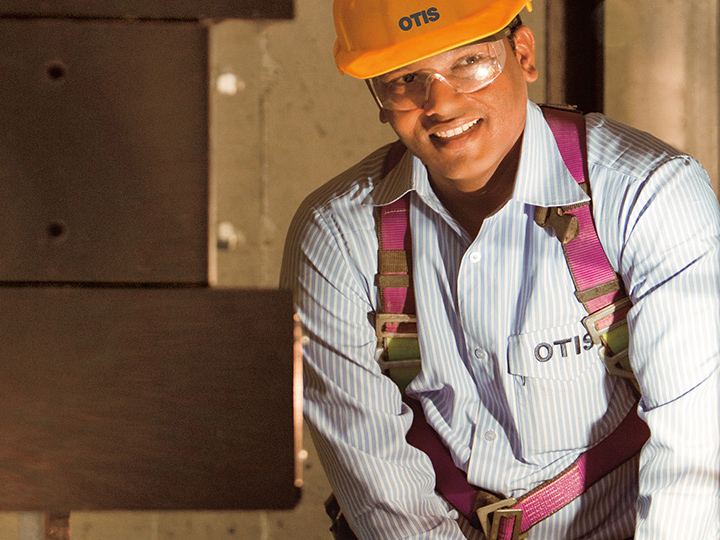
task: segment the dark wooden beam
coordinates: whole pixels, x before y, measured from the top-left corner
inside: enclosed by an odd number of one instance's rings
[[[0,287],[0,431],[3,437],[0,459],[0,511],[47,512],[46,529],[62,534],[65,513],[80,510],[218,510],[291,509],[298,501],[296,458],[300,425],[295,422],[292,301],[289,291],[258,290],[38,287]]]
[[[548,2],[547,9],[547,82],[546,93],[548,102],[574,105],[584,112],[602,112],[604,108],[604,13],[602,0],[557,0]]]
[[[153,19],[190,19],[194,20],[210,18],[275,19],[290,19],[294,17],[294,9],[293,0],[165,0],[161,2],[142,0],[97,0],[91,3],[84,0],[55,0],[51,2],[39,2],[35,0],[5,0],[0,7],[0,16],[71,17],[94,18],[113,18],[126,19],[130,18]]]

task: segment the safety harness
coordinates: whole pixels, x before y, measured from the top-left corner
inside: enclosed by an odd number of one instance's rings
[[[438,435],[427,423],[420,403],[404,395],[404,389],[421,370],[412,274],[412,247],[409,220],[409,198],[407,194],[392,203],[376,209],[377,234],[379,243],[377,285],[379,292],[380,309],[376,315],[377,359],[383,372],[395,382],[403,394],[403,400],[413,411],[413,423],[407,435],[408,442],[428,454],[435,470],[436,488],[475,528],[482,528],[488,540],[521,540],[527,537],[530,528],[559,510],[586,491],[590,486],[637,454],[649,436],[649,429],[637,416],[634,407],[611,435],[584,453],[564,471],[519,498],[502,499],[469,483],[464,472],[456,467],[448,450]],[[606,257],[593,223],[591,205],[589,201],[569,206],[536,209],[535,220],[540,226],[552,229],[560,242],[576,289],[575,294],[588,313],[582,322],[595,344],[599,345],[600,356],[610,374],[630,379],[638,387],[629,366],[628,353],[629,338],[626,317],[631,305],[620,280]],[[585,124],[583,115],[574,109],[544,106],[542,110],[555,138],[564,163],[582,189],[589,194]],[[354,538],[341,535],[338,527],[347,528],[339,508],[331,496],[327,506],[328,513],[336,522],[333,530],[338,538]],[[386,158],[384,176],[391,171],[406,151],[399,141],[391,147]]]

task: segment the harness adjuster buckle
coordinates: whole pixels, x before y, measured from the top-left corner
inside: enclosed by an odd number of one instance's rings
[[[381,371],[384,373],[390,369],[405,368],[418,368],[422,365],[421,358],[399,359],[389,359],[388,356],[387,348],[383,346],[380,346],[376,348],[375,358],[380,367]]]
[[[624,361],[625,363],[629,356],[629,349],[627,348],[613,354],[606,346],[601,346],[599,349],[599,355],[605,366],[607,372],[611,375],[634,380],[635,377],[632,371],[622,367]]]
[[[501,523],[503,519],[509,519],[513,521],[513,531],[510,540],[523,540],[528,537],[528,533],[521,533],[522,508],[511,508],[519,502],[514,498],[508,498],[482,507],[476,510],[477,517],[487,539],[490,540],[498,540]]]
[[[629,365],[629,350],[627,346],[617,351],[613,351],[601,340],[602,336],[617,328],[627,324],[627,319],[623,317],[604,328],[598,330],[597,325],[598,321],[610,316],[621,310],[626,308],[632,304],[628,297],[624,297],[619,300],[585,317],[582,322],[590,335],[593,342],[600,345],[598,352],[600,358],[609,374],[630,380],[637,386],[636,378]]]
[[[588,315],[582,319],[582,323],[587,330],[592,339],[595,344],[602,344],[601,337],[613,329],[627,323],[624,318],[602,329],[597,328],[598,321],[610,316],[623,309],[631,305],[631,300],[626,296],[593,313]]]
[[[412,332],[393,330],[388,330],[387,327],[388,323],[396,323],[400,324],[405,323],[417,323],[417,318],[413,315],[398,313],[400,314],[390,313],[376,313],[375,318],[376,336],[381,339],[399,337],[414,338],[418,338],[417,328]]]
[[[376,313],[375,318],[375,327],[378,340],[376,351],[375,358],[383,373],[387,373],[390,369],[398,369],[405,368],[420,369],[421,363],[421,358],[390,358],[388,348],[390,340],[397,339],[418,340],[417,323],[417,319],[414,315],[399,313]],[[400,324],[415,324],[415,328],[410,330],[400,328]],[[394,328],[388,329],[388,324],[396,324]]]

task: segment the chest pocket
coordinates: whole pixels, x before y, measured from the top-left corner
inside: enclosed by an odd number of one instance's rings
[[[597,359],[596,347],[582,324],[577,323],[509,337],[508,369],[510,374],[525,377],[563,381],[569,381],[574,379],[590,367],[593,361]]]
[[[595,442],[594,433],[602,433],[603,420],[615,383],[607,374],[596,349],[582,324],[578,322],[513,336],[508,339],[508,373],[514,376],[517,426],[524,454],[528,455],[557,451],[565,451],[584,447]]]

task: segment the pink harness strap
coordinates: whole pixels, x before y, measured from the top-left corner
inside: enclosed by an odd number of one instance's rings
[[[468,482],[465,473],[460,469],[456,467],[446,447],[438,435],[426,421],[421,404],[416,400],[404,397],[403,401],[413,410],[413,419],[411,427],[406,436],[408,443],[425,452],[430,458],[434,468],[436,477],[436,489],[462,514],[471,520],[475,514],[478,488]]]
[[[411,280],[411,269],[400,264],[384,264],[384,257],[386,253],[397,252],[394,261],[403,260],[408,262],[408,255],[412,249],[409,222],[409,205],[407,197],[402,197],[392,203],[378,208],[378,235],[380,259],[378,278],[378,284],[380,288],[380,305],[382,313],[401,314],[415,314],[414,298]],[[407,276],[407,282],[402,286],[395,286],[384,276]]]
[[[600,242],[594,225],[590,203],[566,209],[565,213],[572,215],[577,221],[579,231],[576,237],[563,245],[568,266],[576,286],[577,295],[587,311],[591,314],[619,301],[626,296]],[[578,184],[587,190],[588,181],[587,161],[583,155],[587,142],[583,115],[575,111],[543,106],[543,114],[552,131],[564,162]],[[602,320],[599,324],[597,330],[607,329],[611,324],[624,319],[628,309],[623,309]],[[603,292],[609,288],[603,285],[617,282],[615,290]],[[598,291],[597,295],[591,291]]]
[[[607,437],[598,444],[583,454],[569,467],[553,479],[539,486],[518,499],[516,503],[505,507],[509,510],[522,509],[519,530],[521,534],[526,532],[533,526],[558,511],[578,497],[599,480],[633,457],[649,437],[649,428],[637,415],[634,407],[618,427]],[[515,517],[507,518],[500,513],[500,519],[497,536],[498,540],[512,540],[516,528]]]

